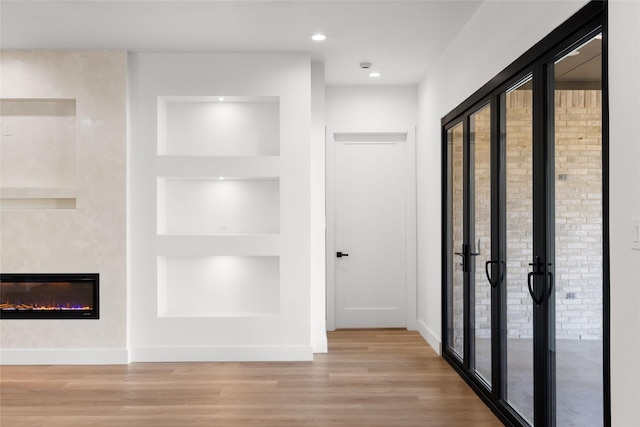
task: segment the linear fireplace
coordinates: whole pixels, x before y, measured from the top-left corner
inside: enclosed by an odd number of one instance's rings
[[[0,274],[0,319],[99,319],[99,274]]]

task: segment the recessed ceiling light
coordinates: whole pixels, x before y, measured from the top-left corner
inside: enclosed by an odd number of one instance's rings
[[[224,97],[220,97],[219,96],[218,101],[223,102],[224,102],[225,98]]]
[[[377,72],[371,72],[370,74],[369,72],[369,77],[376,78],[381,76],[381,73]]]
[[[312,40],[317,41],[323,41],[327,39],[326,35],[319,33],[315,34],[314,33],[311,37]]]
[[[223,180],[226,178],[223,177],[219,177],[219,180]]]

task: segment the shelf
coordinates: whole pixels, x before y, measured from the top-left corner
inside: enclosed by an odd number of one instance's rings
[[[279,143],[280,137],[279,97],[224,97],[224,102],[217,97],[204,96],[198,97],[166,97],[158,97],[158,154],[180,156],[278,156],[280,151]]]
[[[52,209],[59,210],[72,210],[76,209],[76,199],[44,199],[40,198],[34,199],[15,199],[3,198],[0,202],[0,210],[48,210]]]
[[[185,179],[159,178],[158,183],[158,234],[196,235],[223,234],[278,234],[280,229],[279,180],[275,179]]]
[[[28,187],[0,187],[0,198],[3,199],[75,199],[77,192],[76,188],[64,188]]]
[[[257,315],[266,313],[273,314],[279,312],[280,296],[279,286],[280,276],[279,257],[233,256],[222,256],[182,257],[158,257],[158,316],[163,317],[197,317],[224,316],[253,313]]]
[[[0,208],[4,210],[11,209],[76,209],[76,198],[77,190],[74,188],[36,188],[2,187],[0,190]]]
[[[157,238],[157,254],[160,256],[222,256],[226,255],[235,256],[277,256],[280,252],[280,236],[276,235],[199,235],[192,236],[178,235],[159,235]]]
[[[256,310],[250,311],[229,310],[201,311],[200,312],[194,311],[187,311],[181,312],[173,309],[169,312],[163,312],[158,314],[158,317],[165,318],[243,318],[266,317],[275,317],[279,315],[280,311],[267,311],[266,310],[260,311]]]
[[[158,156],[156,159],[156,172],[158,177],[177,178],[225,177],[240,178],[250,178],[255,177],[274,178],[279,176],[280,172],[280,159],[276,156],[250,157],[215,157],[193,156]]]

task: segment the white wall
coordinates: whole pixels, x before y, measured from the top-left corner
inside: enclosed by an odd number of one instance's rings
[[[579,9],[586,1],[488,2],[482,4],[472,19],[424,79],[419,87],[418,164],[418,301],[419,329],[434,348],[439,349],[441,338],[441,179],[440,119]],[[640,108],[637,95],[640,91],[640,35],[637,24],[640,20],[640,3],[626,1],[609,1],[610,61],[609,65],[611,145],[610,172],[611,208],[611,294],[612,420],[614,426],[640,426],[640,375],[638,360],[640,352],[640,316],[637,308],[640,303],[639,251],[631,251],[631,217],[640,217],[640,173],[637,165],[640,160],[639,136]],[[520,16],[527,16],[527,20],[513,19]]]
[[[126,259],[126,131],[127,55],[123,51],[2,51],[2,99],[75,99],[75,116],[71,118],[71,134],[75,139],[64,152],[68,164],[76,169],[62,180],[52,174],[45,182],[33,183],[33,175],[16,176],[1,185],[16,187],[37,187],[41,195],[53,194],[50,186],[64,186],[64,196],[75,200],[70,209],[51,209],[50,199],[41,199],[48,209],[13,209],[0,211],[1,246],[0,269],[3,273],[100,273],[100,320],[1,320],[0,335],[2,363],[126,363],[127,292]],[[50,121],[61,117],[29,117],[38,134],[45,137],[44,144],[14,158],[8,149],[12,139],[21,138],[20,133],[3,137],[3,160],[17,164],[44,164],[54,161],[50,149],[60,143]],[[26,188],[15,188],[19,192]]]
[[[413,128],[416,124],[417,102],[415,86],[328,86],[326,90],[326,123],[328,128],[335,129],[339,128],[356,129],[363,127],[368,128],[378,126],[384,129],[396,126],[409,127]]]
[[[640,297],[640,251],[631,251],[631,218],[640,219],[640,119],[640,25],[640,1],[609,1],[609,39],[610,163],[611,300],[611,374],[612,396],[612,426],[635,426],[640,425]]]
[[[362,132],[385,131],[406,131],[413,136],[416,123],[417,103],[416,86],[328,86],[326,90],[326,126],[329,131],[358,131]],[[415,197],[407,196],[407,239],[406,243],[407,265],[406,279],[407,287],[407,328],[415,329],[415,314],[416,310],[415,291],[416,264],[415,253]],[[335,330],[334,313],[334,282],[333,227],[332,213],[334,208],[333,201],[332,188],[327,187],[327,257],[326,261],[327,273],[327,330]],[[407,191],[415,192],[415,167],[406,167],[406,179]],[[331,147],[327,147],[327,185],[332,186],[333,158]],[[411,137],[406,153],[406,162],[412,166],[415,162],[414,138]]]
[[[131,265],[130,347],[133,360],[308,360],[312,358],[310,288],[310,195],[311,63],[307,54],[206,54],[140,53],[131,57],[132,115],[133,137],[130,149],[130,231]],[[186,99],[168,97],[226,97],[225,102],[234,97],[260,97],[263,103],[266,98],[277,97],[279,105],[279,156],[222,156],[180,157],[159,155],[161,99]],[[163,214],[158,207],[158,176],[216,178],[223,175],[240,178],[266,178],[279,180],[279,229],[276,233],[243,235],[241,230],[229,236],[206,232],[199,236],[163,235],[157,231],[158,218]],[[179,313],[166,317],[157,311],[160,304],[165,306],[163,286],[180,287],[180,281],[163,284],[162,264],[169,256],[186,257],[191,255],[245,257],[243,265],[249,265],[253,257],[279,257],[279,286],[275,286],[275,302],[261,298],[258,293],[246,292],[241,296],[250,303],[233,305],[249,309],[229,314],[210,303],[208,313]],[[205,286],[202,279],[190,288],[199,287],[198,293],[205,299],[218,283]],[[184,259],[164,265],[172,268],[187,265]],[[251,120],[242,130],[253,131]],[[220,134],[205,144],[216,144]],[[272,282],[264,282],[273,291]]]
[[[418,195],[418,329],[434,349],[440,351],[441,333],[441,173],[440,120],[449,112],[574,13],[583,5],[585,1],[553,1],[513,2],[489,1],[483,3],[456,39],[428,73],[419,86],[418,103],[417,169]],[[527,20],[513,18],[527,15]]]
[[[324,63],[314,61],[311,65],[311,134],[310,161],[310,198],[311,246],[310,251],[311,311],[311,336],[314,353],[320,353],[327,352],[326,317],[326,305],[325,234],[325,100]]]

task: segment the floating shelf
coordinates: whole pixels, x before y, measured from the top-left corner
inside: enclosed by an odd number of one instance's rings
[[[16,187],[6,188],[0,188],[0,206],[3,210],[10,209],[76,209],[76,204],[77,190],[74,188],[22,188]]]
[[[46,188],[38,187],[40,188],[30,187],[29,188],[23,187],[0,187],[0,198],[3,199],[75,199],[77,192],[76,188]]]
[[[231,156],[227,157],[193,156],[158,156],[156,160],[156,172],[158,177],[177,178],[191,178],[214,177],[251,178],[256,177],[271,178],[275,178],[279,176],[280,172],[280,158],[276,156],[248,157],[243,157]]]
[[[244,318],[267,317],[275,317],[279,315],[280,311],[260,311],[256,310],[248,311],[231,311],[227,310],[205,311],[195,312],[197,311],[187,311],[181,312],[173,309],[172,311],[168,312],[159,313],[158,317],[165,318],[217,318],[221,317],[228,318]]]
[[[198,256],[213,255],[220,256],[224,255],[241,256],[277,256],[280,252],[280,235],[211,235],[205,236],[201,235],[195,236],[167,235],[162,235],[157,237],[157,254],[163,256]]]

